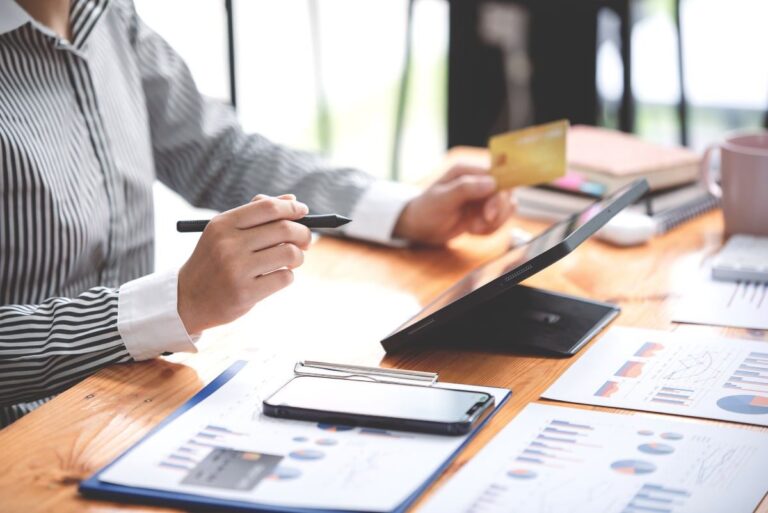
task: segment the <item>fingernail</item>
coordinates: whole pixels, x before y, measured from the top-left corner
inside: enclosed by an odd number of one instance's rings
[[[303,214],[307,214],[309,211],[309,209],[307,205],[303,203],[299,202],[295,202],[298,210],[303,212]]]
[[[478,181],[478,185],[481,189],[481,190],[490,192],[496,189],[496,181],[493,177],[485,175],[487,176],[481,176]]]
[[[493,198],[487,202],[484,208],[484,218],[488,223],[492,223],[496,218],[498,214],[499,209],[496,198]]]

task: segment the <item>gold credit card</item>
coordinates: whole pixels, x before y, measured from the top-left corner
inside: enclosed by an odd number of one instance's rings
[[[489,149],[491,153],[491,174],[496,179],[500,190],[521,185],[533,185],[549,182],[565,175],[566,167],[566,139],[569,123],[566,119],[526,128],[492,137],[489,142]]]

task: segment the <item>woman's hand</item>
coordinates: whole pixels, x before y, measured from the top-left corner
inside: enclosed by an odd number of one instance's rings
[[[494,178],[488,174],[488,168],[464,165],[458,165],[451,168],[437,181],[406,205],[395,226],[393,236],[431,245],[441,245],[462,233],[489,234],[496,230],[508,219],[512,212],[511,190],[498,191]]]
[[[309,212],[307,206],[299,202],[291,194],[277,198],[257,196],[250,203],[215,216],[206,227],[192,255],[179,272],[177,309],[188,333],[198,333],[205,329],[232,321],[249,311],[257,302],[290,284],[293,280],[292,270],[303,263],[303,253],[310,245],[311,235],[309,228],[291,221],[301,218]]]

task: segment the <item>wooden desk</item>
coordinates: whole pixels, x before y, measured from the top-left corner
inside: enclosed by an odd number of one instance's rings
[[[336,302],[353,311],[342,330],[331,316],[304,323],[307,304],[285,290],[291,314],[280,295],[234,324],[211,331],[199,342],[200,352],[107,368],[64,393],[0,433],[0,512],[51,512],[170,511],[165,509],[86,500],[77,495],[77,484],[121,453],[237,358],[261,359],[265,369],[276,369],[286,363],[272,358],[294,359],[300,357],[439,372],[441,380],[513,388],[513,398],[450,467],[437,486],[469,459],[528,403],[535,400],[578,356],[571,359],[551,359],[499,354],[445,351],[416,352],[386,358],[377,341],[397,323],[386,312],[399,315],[398,305],[428,300],[481,262],[503,251],[508,241],[506,229],[488,238],[464,237],[445,250],[416,249],[394,250],[327,238],[319,241],[311,250],[293,288],[313,299],[336,293]],[[618,249],[597,241],[589,241],[572,255],[526,282],[534,286],[619,303],[624,311],[613,324],[702,333],[717,333],[768,341],[766,332],[677,325],[670,323],[669,299],[683,293],[703,261],[720,247],[722,227],[720,213],[712,213],[688,223],[640,248]],[[523,220],[509,222],[535,232],[545,225]],[[768,500],[764,499],[757,511],[768,512]],[[273,312],[284,317],[275,320]]]

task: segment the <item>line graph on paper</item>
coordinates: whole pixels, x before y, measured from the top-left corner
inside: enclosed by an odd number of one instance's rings
[[[734,362],[735,352],[723,347],[709,347],[697,348],[680,344],[661,358],[654,360],[653,378],[660,386],[666,383],[672,386],[685,386],[693,388],[718,386],[724,373]]]
[[[700,353],[686,354],[678,356],[671,360],[666,369],[662,379],[669,380],[676,380],[699,381],[695,378],[700,378],[709,374],[713,366],[714,360],[712,353],[708,351],[704,351]]]

